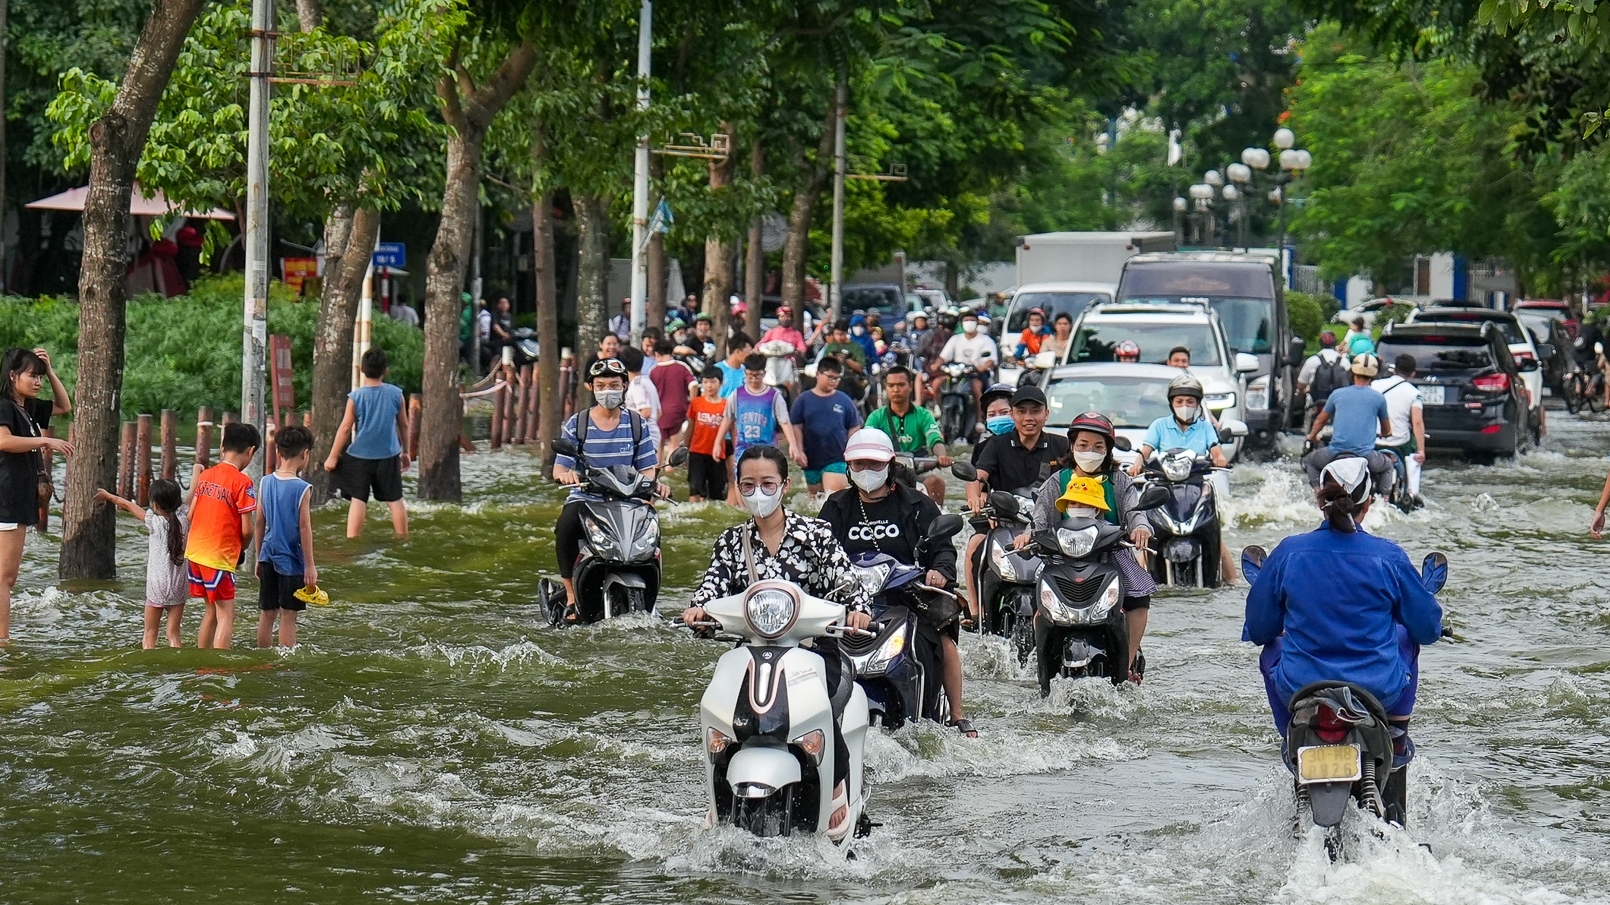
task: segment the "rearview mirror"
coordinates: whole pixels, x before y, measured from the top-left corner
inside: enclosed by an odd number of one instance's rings
[[[971,483],[978,481],[978,474],[976,468],[971,464],[966,462],[956,461],[951,467],[951,473],[960,480]]]
[[[1113,440],[1113,447],[1121,451],[1128,452],[1132,450],[1132,444],[1128,438],[1121,436],[1115,436]]]
[[[1539,358],[1545,360],[1553,358],[1556,354],[1556,350],[1553,344],[1547,343],[1542,343],[1537,345],[1538,354]]]
[[[1448,561],[1445,555],[1439,552],[1434,552],[1427,555],[1423,561],[1421,573],[1423,586],[1430,593],[1435,594],[1441,590],[1446,582],[1448,574]]]
[[[1255,582],[1257,577],[1263,566],[1267,555],[1265,550],[1260,546],[1253,545],[1244,548],[1241,559],[1242,573],[1249,585]]]
[[[1249,373],[1256,372],[1260,367],[1260,363],[1256,355],[1245,353],[1235,353],[1235,368],[1238,373]]]
[[[940,515],[931,522],[926,533],[926,539],[936,541],[944,540],[959,534],[965,523],[961,516],[953,513]]]
[[[1528,356],[1517,361],[1517,370],[1521,373],[1529,373],[1537,371],[1539,367],[1538,361]]]
[[[678,448],[671,453],[668,459],[667,464],[671,467],[678,467],[684,464],[688,459],[689,453],[686,446]]]
[[[1019,511],[1017,500],[1012,494],[1004,491],[995,491],[990,493],[987,499],[990,507],[994,510],[997,517],[1004,519],[1013,519],[1018,515]]]
[[[1233,419],[1225,419],[1220,422],[1219,435],[1220,443],[1229,442],[1234,439],[1247,436],[1250,431],[1248,426],[1244,421]]]
[[[1137,507],[1141,511],[1156,509],[1166,504],[1170,498],[1170,491],[1161,485],[1148,483],[1140,492]]]
[[[561,437],[552,441],[551,447],[556,454],[563,455],[571,458],[575,458],[577,454],[577,449],[573,442],[565,438]]]

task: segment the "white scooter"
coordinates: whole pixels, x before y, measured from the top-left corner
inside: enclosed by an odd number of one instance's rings
[[[701,740],[706,753],[707,824],[727,823],[761,836],[790,836],[796,832],[821,833],[839,844],[867,832],[863,747],[869,723],[868,701],[847,661],[838,693],[842,701],[831,701],[820,655],[799,645],[806,640],[849,631],[842,624],[846,607],[807,594],[796,584],[782,580],[765,580],[752,584],[745,592],[715,600],[703,608],[713,621],[690,627],[716,629],[740,645],[722,656],[701,702]],[[849,754],[847,817],[837,832],[827,833],[833,809],[834,767],[833,718],[836,703],[842,710],[841,729]]]

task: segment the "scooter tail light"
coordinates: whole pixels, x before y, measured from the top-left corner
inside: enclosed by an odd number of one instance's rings
[[[1317,710],[1313,726],[1316,734],[1321,741],[1331,744],[1340,743],[1345,739],[1352,725],[1343,720],[1334,708],[1324,705],[1320,705]]]

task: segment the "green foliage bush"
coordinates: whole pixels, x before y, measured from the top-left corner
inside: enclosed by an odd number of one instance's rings
[[[1285,295],[1289,321],[1294,335],[1301,337],[1311,347],[1316,346],[1327,317],[1321,297],[1311,294],[1288,289]]]
[[[234,412],[240,405],[243,298],[243,275],[231,274],[200,280],[190,294],[170,299],[144,294],[129,303],[122,410],[125,417],[170,408],[185,414],[203,406]],[[79,306],[71,299],[52,297],[33,299],[0,298],[0,346],[46,347],[65,384],[72,390],[76,381]],[[268,332],[291,337],[297,407],[309,407],[312,364],[312,340],[318,312],[317,299],[300,300],[277,282],[270,291]],[[422,332],[377,314],[372,329],[373,345],[387,350],[391,358],[391,381],[410,393],[420,390],[424,344]]]

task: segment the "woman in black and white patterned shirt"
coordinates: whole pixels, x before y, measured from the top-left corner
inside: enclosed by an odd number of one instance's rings
[[[844,623],[860,630],[870,624],[869,597],[853,577],[850,560],[825,521],[790,512],[781,505],[789,489],[788,460],[775,446],[748,447],[736,463],[737,489],[751,520],[722,532],[716,543],[710,565],[683,615],[684,623],[697,623],[707,618],[703,606],[714,600],[744,591],[754,580],[783,579],[795,583],[812,596],[841,603],[848,608]],[[834,798],[828,833],[830,837],[847,831],[847,781],[849,754],[840,728],[841,713],[834,712],[835,783]],[[817,638],[813,647],[823,660],[823,674],[830,696],[841,682],[851,680],[836,638]],[[750,548],[746,557],[745,537]]]

